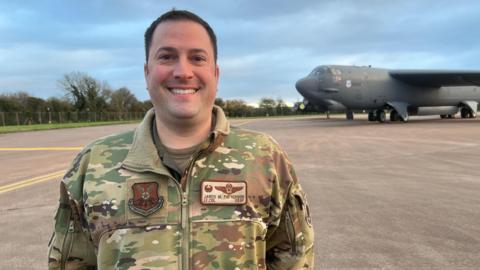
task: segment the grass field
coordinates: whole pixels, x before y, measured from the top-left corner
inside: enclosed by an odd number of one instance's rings
[[[12,126],[4,126],[0,127],[0,134],[7,133],[21,132],[32,131],[47,130],[54,129],[75,128],[92,126],[113,125],[123,124],[136,123],[140,122],[140,119],[135,121],[119,121],[91,122],[73,123],[51,124],[26,125]]]
[[[138,123],[142,120],[133,120],[129,121],[114,121],[92,122],[66,123],[59,124],[55,123],[51,124],[44,124],[24,125],[4,126],[0,126],[0,134],[20,132],[35,131],[55,129],[74,128],[94,126],[111,125],[127,124],[134,123]],[[277,119],[284,118],[293,118],[300,117],[304,118],[313,117],[319,117],[325,114],[306,114],[304,115],[291,115],[285,116],[281,115],[275,116],[268,116],[246,117],[227,117],[231,120],[239,120],[269,118]],[[331,116],[336,116],[336,114],[331,114]]]

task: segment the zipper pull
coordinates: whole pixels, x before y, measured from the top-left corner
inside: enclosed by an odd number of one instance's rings
[[[186,192],[183,192],[182,195],[182,228],[186,228],[186,224],[188,216],[186,212],[187,210],[188,200]]]
[[[188,201],[187,196],[185,192],[183,192],[182,195],[182,206],[186,206],[188,203]]]
[[[75,230],[74,226],[74,222],[72,221],[70,221],[68,231],[69,233],[73,233]]]

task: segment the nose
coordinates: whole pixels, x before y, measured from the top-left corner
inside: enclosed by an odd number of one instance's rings
[[[317,88],[317,80],[309,77],[305,77],[297,81],[295,86],[298,92],[303,95],[306,93],[311,92]]]
[[[189,79],[193,77],[193,74],[191,66],[188,60],[180,58],[174,66],[173,75],[176,79]]]

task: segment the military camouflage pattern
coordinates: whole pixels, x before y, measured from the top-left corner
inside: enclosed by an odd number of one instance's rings
[[[55,217],[55,231],[49,246],[49,269],[313,269],[313,231],[305,195],[298,182],[290,162],[274,140],[269,136],[259,133],[230,127],[221,109],[215,106],[216,126],[208,143],[197,153],[180,183],[172,177],[161,161],[153,142],[150,130],[154,112],[150,110],[138,128],[134,131],[103,138],[87,146],[77,157],[61,182],[59,207]],[[221,185],[225,182],[246,182],[241,185],[216,188],[225,196],[235,191],[247,196],[246,203],[223,205],[201,203],[201,181],[215,181]],[[213,191],[212,185],[206,185],[205,192]]]

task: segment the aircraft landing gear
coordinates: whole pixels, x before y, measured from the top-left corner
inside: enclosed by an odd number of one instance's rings
[[[348,110],[346,113],[346,119],[348,120],[352,120],[354,119],[354,115],[353,111]]]
[[[386,119],[386,115],[384,110],[380,109],[378,111],[377,109],[376,116],[377,119],[376,120],[381,123],[384,123]]]
[[[368,114],[368,121],[376,121],[376,115],[374,111],[369,111]]]
[[[390,115],[390,121],[394,122],[400,120],[400,118],[396,110],[391,110]]]
[[[369,110],[368,117],[368,121],[377,121],[381,123],[384,123],[386,120],[386,114],[384,110],[383,109],[379,109],[375,111],[374,110],[370,111]]]
[[[463,107],[460,112],[461,116],[461,118],[475,118],[476,116],[476,114],[469,109],[465,107]]]

